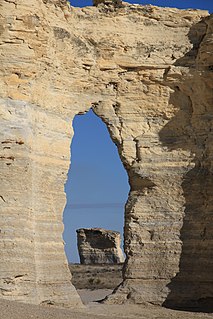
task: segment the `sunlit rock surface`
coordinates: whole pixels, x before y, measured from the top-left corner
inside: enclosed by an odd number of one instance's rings
[[[213,295],[212,239],[213,183],[213,110],[212,106],[213,94],[213,38],[212,33],[213,19],[206,11],[169,9],[150,6],[126,5],[110,10],[101,5],[96,7],[74,8],[59,0],[0,0],[0,114],[1,118],[0,143],[0,227],[1,231],[0,292],[2,298],[34,303],[43,303],[76,306],[81,304],[75,289],[70,283],[70,277],[62,241],[62,214],[66,201],[64,187],[70,162],[70,145],[73,134],[71,124],[75,115],[86,112],[92,106],[95,113],[107,124],[111,137],[117,146],[122,161],[129,175],[130,191],[125,213],[125,248],[126,258],[123,283],[107,301],[113,303],[130,302],[175,305],[194,304],[211,299]]]
[[[124,256],[121,247],[121,238],[120,233],[115,231],[107,230],[100,228],[82,228],[77,230],[77,238],[78,250],[81,264],[116,264],[124,262]]]

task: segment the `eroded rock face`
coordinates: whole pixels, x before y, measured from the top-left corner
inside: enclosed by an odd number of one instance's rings
[[[93,0],[93,5],[98,6],[96,5],[103,4],[116,6],[120,6],[122,5],[122,1],[120,0]]]
[[[213,164],[213,110],[212,105],[213,79],[212,75],[213,55],[213,19],[206,11],[167,9],[150,6],[127,5],[107,11],[104,7],[71,8],[62,1],[22,0],[1,0],[0,37],[0,110],[1,117],[0,148],[0,210],[1,247],[0,270],[0,295],[4,298],[36,303],[52,303],[69,306],[80,305],[79,297],[70,282],[70,276],[63,248],[62,235],[63,229],[62,214],[65,203],[64,185],[70,162],[70,144],[73,133],[71,126],[74,115],[85,112],[92,106],[97,115],[101,117],[108,127],[111,137],[116,144],[122,161],[128,173],[131,188],[125,212],[125,248],[126,258],[123,283],[107,301],[114,303],[128,302],[183,305],[213,298],[213,269],[209,264],[212,258]]]
[[[123,263],[125,258],[121,249],[121,238],[120,233],[115,231],[107,230],[100,228],[83,228],[77,230],[77,238],[78,248],[80,259],[81,264],[114,264]]]

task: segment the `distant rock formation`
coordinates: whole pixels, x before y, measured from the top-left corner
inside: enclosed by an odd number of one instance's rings
[[[121,237],[119,232],[110,230],[106,230],[101,228],[82,228],[77,230],[76,229],[77,234],[78,248],[80,259],[81,264],[114,264],[123,263],[125,259],[122,251],[120,247],[121,243]]]

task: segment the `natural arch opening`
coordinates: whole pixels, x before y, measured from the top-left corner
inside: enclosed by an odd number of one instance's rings
[[[64,212],[64,232],[65,250],[73,277],[73,284],[78,288],[83,288],[85,284],[89,285],[92,289],[99,288],[115,288],[118,283],[122,280],[122,265],[113,266],[108,264],[105,268],[97,264],[92,270],[91,266],[81,265],[75,265],[79,263],[79,256],[77,246],[77,241],[76,230],[82,228],[98,228],[120,232],[123,246],[124,208],[128,196],[129,190],[128,176],[119,157],[117,148],[111,139],[107,127],[99,117],[91,109],[83,115],[76,115],[73,121],[74,135],[71,145],[71,163],[65,188],[67,199],[67,203]],[[100,268],[102,280],[99,278],[93,279],[93,274],[98,271],[96,267]],[[111,284],[108,276],[115,275],[119,278],[111,278]],[[83,274],[84,268],[88,275]],[[80,278],[84,278],[82,282],[79,282]],[[90,274],[88,274],[88,266],[90,270]]]

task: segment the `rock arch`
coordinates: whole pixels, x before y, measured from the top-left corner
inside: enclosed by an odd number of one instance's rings
[[[198,275],[199,267],[193,270],[193,278],[187,276],[189,271],[186,264],[187,256],[192,256],[191,263],[200,256],[201,264],[206,267],[210,264],[210,248],[212,244],[211,218],[212,204],[212,82],[212,18],[204,11],[185,11],[147,6],[127,5],[108,11],[101,7],[74,8],[64,4],[64,1],[20,0],[9,1],[3,0],[1,4],[2,16],[0,21],[1,47],[0,63],[1,95],[0,103],[1,121],[1,148],[0,163],[1,187],[0,191],[1,211],[1,257],[0,294],[4,298],[34,303],[47,303],[68,306],[80,306],[81,302],[70,280],[61,238],[62,230],[62,213],[65,202],[64,185],[69,164],[69,148],[71,135],[70,123],[75,115],[87,111],[86,105],[93,105],[93,109],[106,123],[129,175],[131,189],[125,213],[125,250],[127,257],[122,284],[107,302],[116,303],[128,302],[161,304],[168,302],[183,303],[179,295],[184,291],[184,301],[196,302],[202,299],[212,298],[211,284],[212,273]],[[192,296],[191,289],[194,285],[194,277],[199,287]],[[202,190],[202,199],[197,201],[200,187]],[[192,225],[195,232],[189,232]],[[190,254],[196,247],[196,254]],[[193,189],[190,194],[190,182]]]

